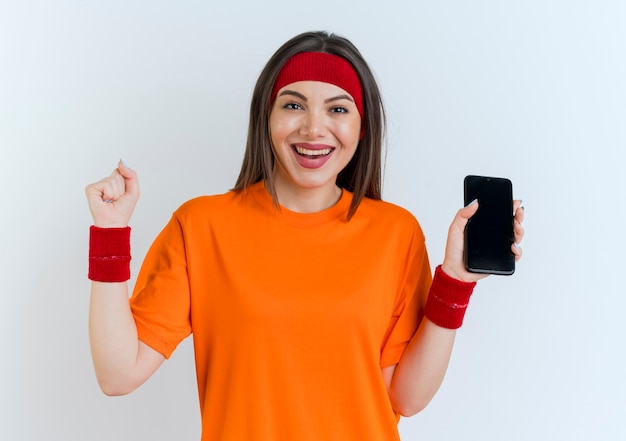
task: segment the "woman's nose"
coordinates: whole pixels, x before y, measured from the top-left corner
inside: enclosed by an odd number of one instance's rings
[[[325,135],[325,126],[324,117],[321,112],[315,111],[307,111],[307,113],[303,119],[300,131],[301,135],[306,136],[310,138],[315,138],[320,137]]]

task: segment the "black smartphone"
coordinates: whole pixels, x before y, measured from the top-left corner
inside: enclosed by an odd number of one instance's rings
[[[465,231],[465,264],[469,272],[503,275],[512,275],[515,270],[515,257],[510,247],[514,243],[512,184],[509,179],[503,178],[469,175],[464,178],[464,199],[466,205],[474,200],[478,201],[479,207],[477,211],[467,224]]]

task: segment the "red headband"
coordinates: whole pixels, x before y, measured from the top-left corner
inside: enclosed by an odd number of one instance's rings
[[[363,119],[364,113],[362,94],[362,86],[358,76],[353,66],[344,58],[333,54],[318,52],[301,52],[291,57],[282,68],[277,77],[271,94],[270,103],[273,103],[280,89],[289,84],[299,81],[317,81],[329,83],[337,86],[349,93],[353,98],[360,115]]]

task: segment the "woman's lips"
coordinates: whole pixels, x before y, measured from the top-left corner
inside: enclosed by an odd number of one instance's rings
[[[335,148],[327,145],[319,144],[295,144],[291,146],[295,154],[296,161],[303,167],[312,169],[322,167],[332,155]]]
[[[310,149],[298,146],[294,146],[297,153],[303,156],[311,156],[313,157],[325,155],[329,154],[332,150],[331,148],[315,149]]]

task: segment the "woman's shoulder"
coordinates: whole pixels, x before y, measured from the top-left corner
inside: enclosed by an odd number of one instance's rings
[[[175,216],[182,218],[193,218],[198,216],[205,217],[212,213],[223,211],[237,199],[238,193],[234,191],[229,191],[221,194],[203,195],[194,197],[181,204],[174,212]]]
[[[422,230],[418,220],[412,212],[405,208],[389,201],[364,198],[357,212],[362,209],[362,216],[374,219],[379,223],[396,227],[403,226],[408,229],[418,231],[422,236]]]
[[[389,217],[410,222],[417,222],[416,217],[407,209],[395,203],[383,200],[376,200],[368,198],[364,198],[361,203],[366,210],[377,213],[381,216]]]
[[[264,202],[260,196],[265,192],[264,187],[262,182],[258,182],[243,190],[236,190],[232,189],[223,193],[197,196],[188,200],[178,207],[175,213],[184,214],[203,213],[217,209],[226,211],[230,208],[234,209],[247,210]]]

